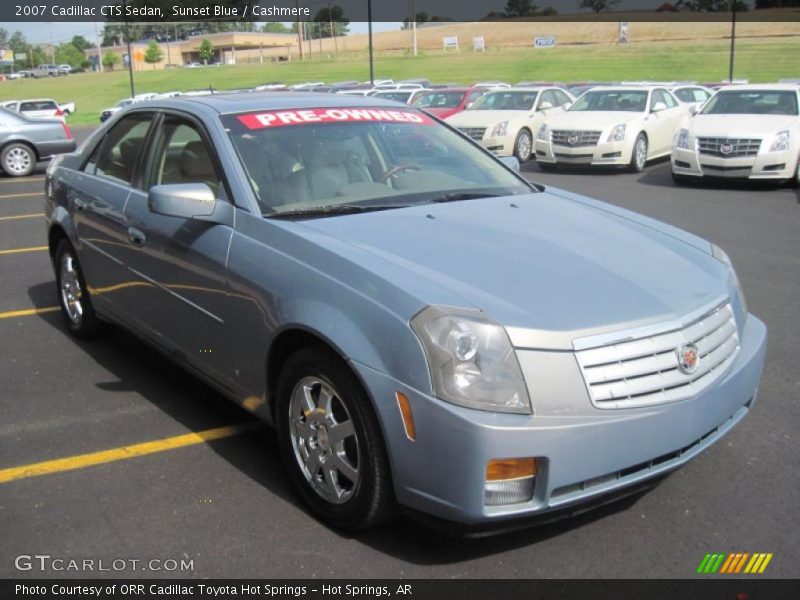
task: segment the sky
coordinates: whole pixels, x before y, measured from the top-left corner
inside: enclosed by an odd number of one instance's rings
[[[21,31],[29,42],[34,44],[51,43],[59,43],[71,40],[75,35],[81,35],[90,41],[94,42],[94,24],[85,22],[34,23],[30,22],[0,22],[0,28],[6,29],[10,34],[17,30]],[[400,29],[402,23],[396,22],[373,22],[373,32],[396,30]],[[353,22],[349,24],[349,33],[367,33],[368,26],[366,22]],[[102,24],[98,23],[97,28],[98,35],[102,36]],[[290,26],[291,22],[284,25]]]

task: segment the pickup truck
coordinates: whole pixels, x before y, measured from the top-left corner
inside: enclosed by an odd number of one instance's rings
[[[31,71],[32,76],[35,78],[52,77],[57,76],[66,75],[66,73],[62,72],[57,65],[47,64],[42,64],[37,67]]]

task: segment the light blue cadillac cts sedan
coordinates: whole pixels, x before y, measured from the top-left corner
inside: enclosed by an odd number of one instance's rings
[[[288,475],[310,512],[335,527],[356,531],[375,524],[401,509],[440,524],[496,531],[541,515],[569,514],[638,490],[701,453],[738,423],[754,405],[764,360],[766,327],[748,311],[735,271],[723,250],[689,233],[599,201],[527,182],[510,166],[424,112],[383,100],[319,94],[263,94],[201,96],[136,104],[114,116],[75,152],[55,159],[46,177],[48,238],[65,325],[77,337],[90,337],[107,322],[126,327],[275,428]]]

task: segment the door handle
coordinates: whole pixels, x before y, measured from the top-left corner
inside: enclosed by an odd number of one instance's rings
[[[131,226],[127,231],[128,240],[135,246],[141,246],[145,245],[146,238],[144,233],[140,230]]]
[[[80,212],[84,212],[88,208],[89,202],[85,199],[78,197],[73,198],[75,209]]]

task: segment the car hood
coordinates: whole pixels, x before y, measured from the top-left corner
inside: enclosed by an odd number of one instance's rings
[[[324,244],[326,235],[338,240],[328,245],[351,260],[380,276],[381,269],[393,271],[392,284],[403,289],[403,282],[395,280],[399,273],[408,277],[407,289],[425,282],[430,295],[419,299],[422,305],[440,302],[436,297],[461,298],[463,306],[480,308],[507,327],[525,331],[525,338],[541,340],[537,347],[570,348],[573,338],[680,318],[729,294],[728,268],[700,248],[704,242],[683,239],[680,235],[692,236],[653,221],[642,223],[607,209],[546,192],[532,195],[472,200],[310,220],[297,224],[313,230],[316,243]]]
[[[552,120],[549,125],[551,129],[584,130],[599,130],[625,123],[629,123],[642,117],[643,113],[635,112],[613,111],[566,111],[555,116]]]
[[[697,136],[738,137],[750,137],[759,138],[783,130],[797,127],[798,121],[798,116],[776,115],[714,115],[697,115],[690,122],[689,126],[692,134]]]
[[[501,110],[467,110],[458,113],[447,118],[446,122],[452,126],[457,127],[486,127],[504,121],[510,120],[530,114],[533,111]]]

